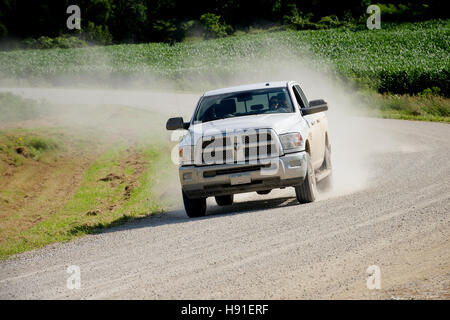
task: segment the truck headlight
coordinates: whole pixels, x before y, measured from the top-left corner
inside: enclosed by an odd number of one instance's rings
[[[300,151],[300,150],[303,145],[303,139],[300,133],[287,133],[289,134],[284,134],[279,136],[284,152],[293,152]]]
[[[180,164],[183,165],[190,165],[194,163],[194,146],[187,145],[179,147],[179,154]]]

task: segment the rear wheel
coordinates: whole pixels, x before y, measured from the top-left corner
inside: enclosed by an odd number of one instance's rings
[[[185,209],[186,212],[188,216],[192,218],[205,216],[206,212],[206,198],[200,198],[192,199],[187,196],[184,191],[182,191],[183,201]]]
[[[316,182],[315,173],[311,163],[309,154],[307,152],[306,157],[307,161],[307,170],[305,179],[301,185],[295,187],[296,196],[298,201],[301,203],[309,203],[315,201],[317,192],[316,187]]]
[[[234,199],[234,195],[226,195],[222,196],[217,196],[215,197],[216,203],[220,206],[225,206],[230,205],[232,204]]]

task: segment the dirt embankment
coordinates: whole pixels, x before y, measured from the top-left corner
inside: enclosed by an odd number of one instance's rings
[[[30,236],[28,230],[54,216],[67,214],[67,221],[57,220],[61,225],[88,226],[111,222],[117,215],[129,213],[121,209],[132,197],[140,186],[142,177],[149,169],[152,160],[143,154],[156,138],[148,133],[148,128],[156,119],[148,112],[120,106],[61,106],[37,104],[34,100],[23,100],[13,96],[8,99],[11,104],[10,109],[19,111],[24,105],[27,112],[11,116],[14,121],[0,120],[0,247],[5,248],[21,239],[26,242],[35,240],[36,235]],[[68,204],[71,209],[65,210]]]

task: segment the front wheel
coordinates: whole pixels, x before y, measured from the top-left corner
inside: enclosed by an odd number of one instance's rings
[[[298,201],[301,203],[309,203],[315,201],[317,192],[316,187],[316,182],[315,173],[311,163],[309,154],[306,154],[306,158],[307,168],[306,177],[301,185],[295,187],[296,196]]]
[[[206,212],[206,198],[202,198],[192,199],[187,196],[184,191],[182,191],[183,201],[186,213],[191,218],[200,217],[205,216]]]
[[[233,204],[234,196],[232,193],[231,195],[217,196],[215,197],[216,203],[220,206],[225,206]]]

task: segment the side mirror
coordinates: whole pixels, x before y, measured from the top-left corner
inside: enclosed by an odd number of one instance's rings
[[[189,123],[184,123],[183,118],[181,117],[177,117],[168,119],[166,125],[166,129],[169,130],[186,129],[189,127]]]
[[[305,108],[301,109],[303,115],[307,115],[314,114],[319,112],[323,112],[328,110],[328,106],[326,102],[322,99],[318,99],[320,100],[315,100],[309,101],[309,108]]]

